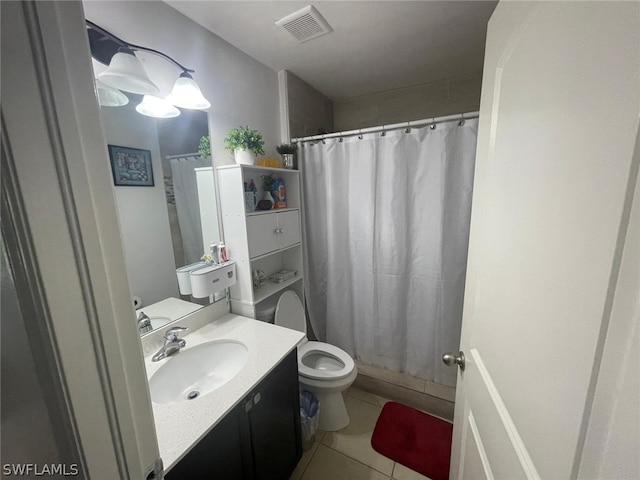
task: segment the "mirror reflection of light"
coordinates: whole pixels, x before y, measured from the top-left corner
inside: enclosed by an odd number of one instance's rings
[[[108,68],[99,75],[99,79],[113,88],[139,94],[157,94],[160,90],[149,78],[141,62],[135,55],[133,51],[127,47],[121,47],[118,51],[112,58]]]
[[[166,100],[152,95],[145,95],[142,102],[136,106],[136,111],[147,116],[157,118],[172,118],[180,115],[180,111],[174,106]]]
[[[99,79],[96,79],[96,86],[98,94],[98,98],[100,106],[107,107],[114,107],[127,105],[129,101],[128,97],[120,91],[107,85]]]

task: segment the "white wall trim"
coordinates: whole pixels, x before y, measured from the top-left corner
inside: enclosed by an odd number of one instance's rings
[[[289,108],[288,101],[288,93],[287,70],[282,70],[278,72],[279,101],[281,141],[284,143],[290,142]]]

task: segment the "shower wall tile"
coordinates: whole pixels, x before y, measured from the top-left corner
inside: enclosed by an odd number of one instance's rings
[[[355,361],[359,374],[365,375],[383,380],[387,382],[421,392],[424,392],[426,381],[422,379],[383,368]]]
[[[318,129],[323,128],[329,131],[333,131],[333,126],[334,108],[332,100],[327,97],[310,85],[289,71],[285,71],[286,78],[290,136],[294,138],[318,134]]]
[[[453,387],[451,387],[440,384],[434,382],[426,381],[425,386],[423,392],[432,396],[434,396],[451,402],[455,402],[455,395],[456,389]]]
[[[333,105],[334,115],[334,131],[342,131],[390,124],[473,111],[477,111],[480,105],[481,73],[479,73],[471,78],[453,79],[445,79],[429,83],[354,97],[334,99]]]

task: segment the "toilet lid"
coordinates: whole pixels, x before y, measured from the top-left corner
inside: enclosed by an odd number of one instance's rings
[[[338,347],[322,342],[310,341],[298,347],[298,371],[299,375],[312,379],[332,379],[337,380],[348,376],[354,371],[355,367],[354,361],[350,355]],[[305,357],[312,357],[318,360],[313,362],[305,361]],[[317,363],[316,368],[309,366],[309,363]]]
[[[299,331],[306,335],[307,331],[306,326],[306,318],[303,306],[299,298],[294,291],[287,290],[280,297],[277,304],[275,314],[275,325],[281,326]]]

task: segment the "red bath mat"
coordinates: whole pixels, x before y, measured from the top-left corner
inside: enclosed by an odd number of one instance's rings
[[[383,408],[375,426],[371,442],[373,448],[381,454],[397,462],[434,480],[448,480],[453,426],[447,422],[429,415],[407,406],[394,402],[388,402]]]

